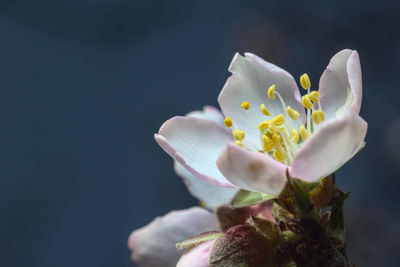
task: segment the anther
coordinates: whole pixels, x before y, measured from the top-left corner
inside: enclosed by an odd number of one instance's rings
[[[287,114],[294,120],[298,120],[296,119],[300,116],[299,112],[293,109],[289,106],[288,106],[286,110]]]
[[[271,116],[271,114],[265,105],[266,104],[261,104],[260,109],[262,113],[266,116]]]
[[[229,128],[232,127],[233,123],[232,119],[231,119],[227,117],[226,117],[224,121],[224,125]]]
[[[304,95],[302,98],[302,104],[303,104],[305,108],[310,109],[314,108],[313,107],[313,105],[309,97],[309,95]]]
[[[276,86],[277,85],[273,84],[268,88],[267,94],[270,99],[275,99],[275,92]]]
[[[322,110],[315,110],[312,115],[313,120],[317,125],[324,121],[325,119],[325,118],[324,114]]]
[[[250,106],[249,102],[242,102],[241,104],[241,108],[246,109],[244,110],[248,110],[250,107]]]
[[[232,132],[232,133],[235,140],[239,140],[240,141],[244,139],[245,137],[245,132],[241,130],[237,129]]]
[[[235,140],[235,144],[236,144],[241,147],[243,147],[243,145],[242,141],[238,140]]]
[[[295,129],[293,129],[292,134],[292,138],[295,144],[297,144],[299,141],[299,134],[297,130]]]
[[[277,116],[272,119],[273,124],[277,126],[280,126],[284,124],[285,123],[284,116],[281,114]]]
[[[312,92],[309,93],[311,94],[308,94],[310,100],[314,102],[318,102],[319,101],[320,93],[316,91],[312,91]]]
[[[273,153],[274,156],[276,160],[279,160],[277,161],[283,162],[285,159],[285,155],[282,151],[281,149],[275,149]]]
[[[308,90],[311,86],[311,84],[309,76],[306,73],[304,74],[300,77],[300,83],[303,88],[303,89]]]
[[[269,120],[261,122],[258,126],[258,129],[261,130],[270,128],[271,122],[272,121]]]
[[[280,144],[281,140],[281,136],[278,134],[273,134],[272,137],[272,141],[276,146]]]
[[[300,135],[303,141],[307,141],[305,140],[310,136],[310,132],[303,126],[305,125],[301,125],[300,128]]]

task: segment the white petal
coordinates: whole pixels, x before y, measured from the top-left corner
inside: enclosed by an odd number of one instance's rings
[[[221,125],[223,125],[224,118],[221,112],[216,108],[212,106],[205,106],[202,111],[198,110],[190,112],[187,114],[185,115],[189,117],[194,117],[198,118],[211,120]]]
[[[164,150],[194,175],[199,178],[208,183],[224,187],[233,187],[219,171],[215,164],[219,154],[225,145],[233,139],[229,129],[209,120],[202,119],[191,117],[174,117],[163,124],[160,129],[158,134],[155,134],[155,139]]]
[[[185,252],[180,259],[176,267],[209,267],[209,258],[211,251],[213,245],[215,241],[215,239],[203,243]]]
[[[259,152],[250,151],[240,147],[232,143],[227,145],[225,149],[221,153],[217,161],[217,165],[220,170],[227,178],[231,183],[241,188],[251,191],[268,193],[269,194],[278,195],[283,188],[286,182],[286,166],[273,159],[270,157]]]
[[[322,125],[320,129],[309,137],[297,153],[290,167],[290,173],[293,177],[300,178],[307,181],[315,181],[334,172],[350,159],[363,147],[367,129],[367,123],[351,109],[345,115],[337,119],[334,119]]]
[[[357,51],[346,49],[336,54],[332,59],[320,79],[319,90],[321,97],[321,104],[327,120],[342,116],[351,108],[358,114],[360,110],[362,95],[362,83],[361,70],[359,58]]]
[[[205,203],[207,207],[214,208],[229,203],[238,191],[238,189],[228,188],[211,185],[203,181],[196,177],[192,174],[176,161],[174,163],[174,168],[178,175],[182,177],[188,189],[193,196],[197,198],[201,201]]]
[[[171,267],[175,266],[182,252],[176,249],[175,244],[206,231],[218,230],[216,219],[212,213],[202,208],[194,207],[189,209],[178,211],[173,211],[162,217],[158,217],[148,225],[133,232],[130,236],[128,242],[129,248],[133,251],[132,258],[140,267]]]
[[[219,96],[218,101],[225,116],[230,117],[238,128],[246,132],[245,144],[249,144],[250,147],[261,150],[261,145],[259,139],[259,133],[257,126],[259,123],[272,117],[267,117],[260,112],[260,105],[265,104],[273,116],[284,114],[288,124],[297,129],[305,120],[305,113],[302,105],[299,91],[295,81],[289,73],[282,69],[250,53],[245,53],[245,58],[237,53],[232,60],[229,70],[232,74],[228,79],[224,87]],[[287,105],[295,109],[300,113],[300,117],[295,121],[290,118],[283,109],[277,96],[273,101],[267,97],[267,88],[273,84],[276,84],[276,90],[280,93]],[[243,101],[247,101],[251,104],[248,111],[254,119],[254,122],[248,118],[247,114],[240,106]]]

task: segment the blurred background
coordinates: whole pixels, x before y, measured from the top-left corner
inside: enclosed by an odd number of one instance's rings
[[[359,266],[398,266],[400,234],[397,228],[399,224],[400,124],[399,86],[400,54],[400,3],[396,1],[270,1],[242,1],[224,0],[216,1],[106,0],[87,1],[69,0],[1,0],[0,8],[0,265],[40,267],[55,266],[133,266],[126,242],[131,231],[148,223],[155,217],[174,209],[183,209],[197,204],[173,170],[172,159],[153,141],[153,135],[167,118],[201,108],[207,104],[217,106],[217,96],[229,74],[227,68],[235,52],[252,52],[286,69],[297,79],[304,72],[309,73],[313,84],[317,84],[320,76],[332,56],[344,47],[359,50],[363,72],[364,94],[361,115],[369,124],[366,148],[337,173],[337,181],[343,190],[352,192],[346,204],[350,259]]]

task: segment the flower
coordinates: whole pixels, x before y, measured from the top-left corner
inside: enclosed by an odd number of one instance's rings
[[[227,81],[218,98],[222,112],[226,117],[224,121],[225,127],[216,122],[197,117],[174,117],[163,124],[155,138],[159,145],[180,164],[196,177],[210,184],[223,187],[238,188],[275,195],[280,193],[286,182],[286,170],[288,169],[291,176],[307,181],[316,181],[334,172],[357,153],[363,146],[368,124],[359,116],[362,94],[361,71],[358,52],[347,49],[339,52],[332,59],[321,77],[318,91],[311,91],[311,82],[307,74],[301,76],[300,83],[307,93],[302,97],[292,76],[284,70],[250,53],[243,55],[235,54],[229,69],[232,74]]]

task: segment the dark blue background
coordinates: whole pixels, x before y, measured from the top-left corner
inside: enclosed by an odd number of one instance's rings
[[[229,74],[227,68],[235,52],[253,52],[285,68],[297,78],[304,72],[309,73],[313,84],[317,84],[320,76],[333,54],[344,48],[358,49],[363,70],[364,94],[361,114],[369,123],[366,148],[337,173],[337,179],[342,189],[353,192],[346,205],[351,258],[361,266],[395,266],[396,251],[400,238],[396,230],[399,220],[398,205],[400,164],[400,114],[398,76],[400,64],[400,5],[394,1],[291,1],[218,1],[94,0],[90,1],[20,0],[1,0],[0,8],[0,266],[86,266],[131,266],[126,241],[130,231],[173,209],[182,209],[196,204],[172,169],[172,161],[153,140],[153,134],[166,119],[198,109],[206,104],[217,105],[217,96]]]

